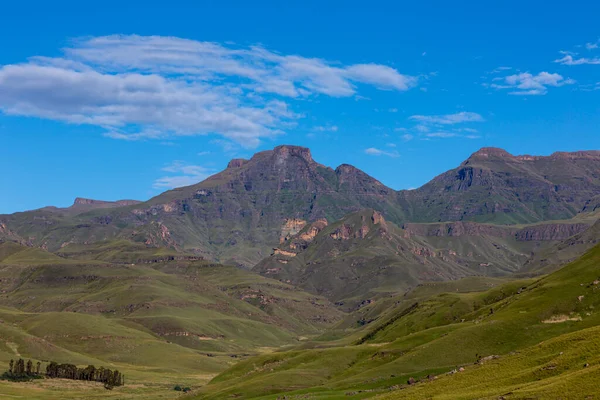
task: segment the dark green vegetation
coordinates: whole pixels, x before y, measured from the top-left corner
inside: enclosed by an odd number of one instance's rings
[[[30,398],[172,398],[187,390],[196,398],[367,398],[377,396],[416,398],[546,398],[565,390],[561,379],[582,388],[572,398],[584,398],[598,378],[597,340],[600,275],[600,173],[600,152],[558,153],[547,157],[513,156],[498,149],[482,149],[459,166],[416,190],[396,192],[348,164],[333,170],[313,161],[307,148],[281,146],[246,160],[232,160],[226,170],[192,186],[173,190],[142,203],[133,201],[107,202],[79,199],[69,208],[52,207],[0,217],[0,362],[23,357],[39,360],[57,360],[56,369],[77,376],[84,365],[101,365],[128,375],[127,385],[104,391],[102,382],[41,378],[27,383],[0,381],[0,394]],[[445,375],[461,367],[467,370]]]
[[[3,379],[13,381],[29,381],[35,379],[41,379],[44,377],[58,379],[56,378],[99,382],[103,383],[106,389],[112,389],[116,386],[122,386],[124,383],[124,376],[117,370],[112,370],[103,367],[97,368],[93,365],[89,365],[84,368],[79,368],[75,365],[71,364],[59,364],[53,361],[48,363],[45,368],[45,375],[41,374],[41,361],[37,362],[34,369],[33,362],[29,359],[26,364],[23,359],[19,359],[15,362],[12,358],[9,363],[9,369],[4,374],[0,376]]]
[[[40,370],[41,363],[37,362],[35,369],[31,360],[26,363],[23,359],[19,359],[15,362],[12,358],[9,363],[9,367],[7,371],[0,375],[0,379],[12,381],[16,382],[29,381],[35,379],[40,379],[42,378]]]

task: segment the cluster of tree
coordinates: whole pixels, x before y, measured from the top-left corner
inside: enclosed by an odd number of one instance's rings
[[[104,383],[104,385],[107,389],[111,389],[116,386],[122,386],[124,383],[124,376],[117,370],[112,370],[102,367],[97,368],[93,365],[89,365],[84,368],[79,368],[73,364],[59,364],[53,361],[46,366],[46,371],[45,376],[49,378],[59,378],[77,380],[92,381]],[[10,360],[9,365],[9,371],[3,375],[5,378],[15,380],[42,378],[40,371],[41,363],[37,362],[34,370],[31,359],[26,363],[22,358],[17,361]]]
[[[97,368],[93,365],[89,365],[85,368],[79,368],[75,365],[71,364],[59,364],[55,362],[52,362],[46,366],[46,376],[50,378],[58,378],[78,380],[93,381],[104,383],[105,387],[109,389],[116,386],[122,386],[124,383],[124,376],[117,370],[112,371],[112,370],[102,367]]]
[[[22,359],[17,360],[19,361],[10,360],[9,365],[9,370],[2,374],[1,378],[14,381],[26,381],[38,378],[42,378],[40,371],[41,363],[37,362],[35,369],[31,360],[26,362]]]

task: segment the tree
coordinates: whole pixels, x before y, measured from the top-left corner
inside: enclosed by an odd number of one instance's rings
[[[13,374],[11,373],[13,373],[14,360],[12,358],[9,363],[9,373]]]
[[[26,374],[28,375],[32,375],[32,372],[33,364],[31,360],[28,360],[27,364],[26,365]]]
[[[58,376],[58,365],[56,362],[52,361],[51,363],[46,366],[46,375],[50,378],[57,378]]]
[[[15,368],[14,369],[14,374],[18,376],[20,376],[24,375],[25,371],[25,364],[23,359],[19,359],[16,364]]]

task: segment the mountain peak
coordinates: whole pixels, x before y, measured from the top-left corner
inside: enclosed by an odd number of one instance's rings
[[[505,150],[500,148],[490,147],[485,147],[472,154],[470,158],[478,158],[482,159],[497,158],[504,158],[511,159],[515,157]]]
[[[248,160],[239,158],[241,159],[233,159],[228,163],[227,168],[238,168],[242,166],[248,162]]]
[[[107,201],[97,200],[85,198],[77,197],[74,201],[73,206],[80,205],[89,205],[104,204],[108,203]]]
[[[308,162],[314,162],[309,148],[304,147],[292,145],[281,145],[274,148],[273,152],[276,156],[276,157],[285,159],[291,156],[296,156],[301,158]]]
[[[507,162],[514,161],[520,161],[520,158],[514,156],[505,150],[500,148],[492,147],[483,147],[474,153],[466,160],[462,164],[463,166],[469,164],[474,161],[476,162],[479,161],[485,162],[486,161],[503,161]]]
[[[134,205],[140,203],[140,201],[134,200],[128,200],[108,201],[98,200],[86,198],[77,197],[74,201],[72,206],[85,205],[114,205],[121,206]]]

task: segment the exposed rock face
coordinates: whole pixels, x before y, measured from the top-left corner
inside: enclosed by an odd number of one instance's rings
[[[303,232],[299,235],[299,239],[306,242],[310,242],[317,234],[327,226],[328,226],[328,223],[326,219],[320,219],[312,223],[310,227],[307,231]]]
[[[331,233],[330,232],[330,236],[332,239],[339,240],[348,240],[354,237],[354,231],[352,227],[345,224],[342,224],[341,226]]]
[[[409,223],[402,225],[405,232],[405,237],[416,236],[458,237],[463,236],[478,236],[487,235],[497,237],[509,237],[514,235],[514,230],[508,227],[481,224],[470,222],[447,222],[449,223],[429,224],[421,224]]]
[[[301,231],[307,223],[305,220],[297,218],[289,218],[291,219],[286,219],[282,227],[280,238],[280,243],[284,242]]]
[[[378,224],[385,225],[385,220],[381,213],[377,212],[379,211],[374,211],[372,216],[371,219],[373,223],[374,224]]]
[[[296,253],[289,251],[283,250],[278,248],[274,248],[276,249],[273,249],[273,255],[283,255],[289,257],[295,257],[296,255]]]
[[[559,223],[551,224],[547,223],[528,226],[524,228],[516,228],[508,226],[501,226],[468,222],[447,222],[449,223],[431,224],[420,224],[408,223],[403,225],[404,233],[404,237],[419,236],[451,237],[472,236],[486,236],[502,238],[508,238],[513,237],[518,241],[561,241],[586,230],[590,225],[583,223]]]
[[[249,161],[245,159],[233,159],[228,163],[227,167],[228,169],[231,168],[239,168],[241,167]]]
[[[308,227],[307,227],[299,232],[294,236],[287,237],[285,241],[290,249],[294,251],[299,251],[305,249],[309,244],[324,228],[328,226],[328,223],[326,219],[320,219],[310,224]]]
[[[546,273],[554,270],[574,260],[600,242],[600,218],[596,223],[584,230],[549,248],[536,252],[525,264],[522,269],[523,272],[534,272],[541,271]]]
[[[565,240],[570,237],[582,232],[589,228],[588,224],[581,223],[575,224],[563,224],[541,224],[528,227],[520,230],[515,234],[518,241],[554,241]]]
[[[84,205],[101,204],[105,204],[108,202],[104,201],[90,199],[82,198],[77,197],[74,201],[73,205]]]

